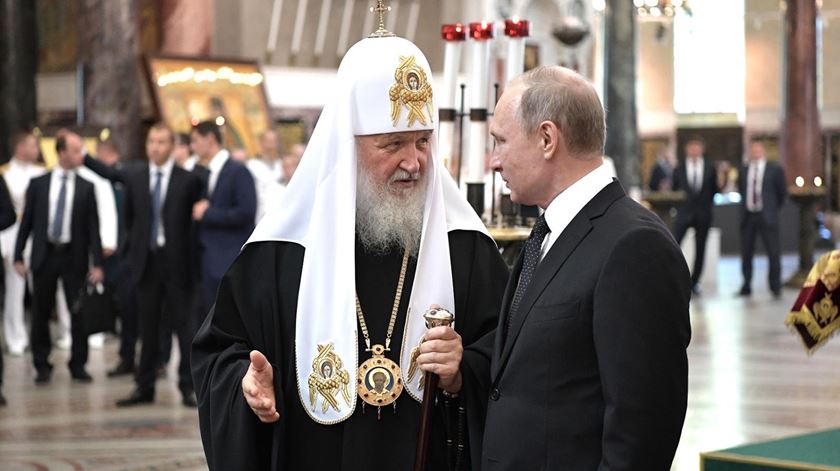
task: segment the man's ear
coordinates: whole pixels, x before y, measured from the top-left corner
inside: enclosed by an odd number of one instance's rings
[[[539,126],[537,131],[538,135],[540,148],[546,160],[551,159],[555,154],[562,138],[562,134],[553,121],[543,121]]]

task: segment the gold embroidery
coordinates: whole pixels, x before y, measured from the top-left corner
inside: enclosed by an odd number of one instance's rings
[[[409,383],[413,381],[414,376],[419,372],[419,389],[423,390],[425,383],[425,372],[420,369],[417,364],[417,358],[420,353],[420,345],[413,348],[410,355],[410,359],[408,375],[407,379]],[[423,340],[421,339],[420,343],[422,344]]]
[[[318,354],[312,362],[312,371],[309,376],[308,381],[310,392],[310,399],[312,410],[315,411],[319,395],[323,398],[322,413],[326,413],[330,406],[340,413],[341,407],[336,397],[340,390],[345,403],[350,407],[349,375],[343,367],[342,359],[333,351],[334,343],[318,344]]]
[[[400,57],[400,63],[395,73],[395,84],[390,87],[391,113],[391,118],[395,127],[400,118],[402,107],[405,106],[408,110],[407,120],[409,129],[418,121],[423,125],[427,125],[426,110],[428,110],[428,122],[433,122],[433,113],[432,90],[425,72],[416,62],[415,56]]]

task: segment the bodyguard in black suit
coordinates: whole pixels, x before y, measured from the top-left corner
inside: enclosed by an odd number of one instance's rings
[[[189,361],[190,346],[196,327],[193,317],[191,301],[196,282],[192,268],[193,253],[196,248],[192,219],[192,207],[200,198],[201,185],[197,176],[175,165],[170,156],[174,142],[174,133],[165,124],[156,124],[150,128],[146,142],[146,150],[149,160],[118,171],[90,158],[86,159],[85,164],[99,174],[113,181],[120,181],[125,185],[124,210],[127,235],[123,248],[133,275],[130,282],[138,288],[138,303],[142,340],[141,358],[136,377],[136,390],[127,398],[117,402],[118,407],[153,402],[154,397],[160,326],[165,315],[178,336],[180,353],[179,386],[185,405],[195,406]]]
[[[657,217],[631,200],[602,164],[605,129],[603,108],[593,87],[575,72],[559,67],[540,67],[511,82],[498,103],[490,130],[495,142],[491,165],[507,181],[513,201],[544,208],[516,264],[505,293],[491,361],[489,400],[486,419],[481,470],[486,471],[520,471],[667,470],[671,465],[683,425],[687,396],[687,347],[690,335],[688,313],[690,278],[684,258],[668,230]]]
[[[14,252],[15,268],[24,277],[27,270],[23,262],[23,253],[28,237],[32,236],[31,267],[34,293],[30,344],[37,375],[35,381],[40,384],[50,381],[53,366],[49,362],[51,347],[48,321],[55,304],[57,281],[61,277],[68,306],[73,306],[85,281],[85,274],[93,283],[103,282],[103,256],[100,239],[97,207],[93,184],[78,176],[74,170],[83,162],[82,139],[75,133],[66,133],[57,138],[58,165],[49,173],[31,180],[26,195],[25,206]],[[88,383],[92,378],[85,370],[88,354],[87,336],[81,323],[74,316],[71,320],[72,345],[69,366],[73,379]],[[92,258],[93,266],[88,273],[89,262]]]
[[[193,211],[193,218],[199,222],[199,235],[202,251],[201,262],[204,293],[207,309],[212,305],[222,278],[253,231],[257,204],[255,183],[252,175],[245,165],[230,158],[228,151],[222,148],[221,131],[214,122],[204,121],[195,126],[191,134],[191,146],[200,159],[201,165],[208,169],[206,191],[206,198],[196,204]]]
[[[750,143],[750,158],[748,163],[741,168],[738,177],[738,188],[743,204],[741,212],[741,245],[743,284],[739,296],[750,296],[754,253],[756,236],[760,235],[768,255],[769,267],[769,286],[775,298],[781,296],[781,277],[779,215],[787,194],[784,170],[779,164],[767,161],[765,148],[761,141],[755,140]]]
[[[673,176],[673,190],[685,192],[686,199],[677,209],[677,214],[674,224],[674,237],[679,244],[690,226],[695,229],[695,253],[694,266],[691,274],[692,290],[694,294],[701,294],[700,283],[703,269],[707,237],[712,224],[714,195],[720,191],[720,184],[715,167],[711,161],[703,157],[704,143],[700,137],[692,137],[685,144],[686,159],[678,165]]]
[[[16,214],[9,191],[4,179],[0,177],[0,231],[12,226],[16,220]],[[4,367],[2,350],[0,350],[0,387],[2,386]],[[0,406],[6,406],[6,400],[1,391],[0,392]]]

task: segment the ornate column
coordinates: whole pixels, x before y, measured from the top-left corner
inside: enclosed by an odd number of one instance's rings
[[[139,25],[138,12],[138,0],[81,0],[80,11],[80,59],[84,68],[84,95],[83,100],[85,125],[107,127],[122,155],[129,159],[144,155],[142,142],[140,109],[142,85],[140,80],[138,34]]]
[[[799,270],[786,284],[800,288],[814,261],[814,251],[816,239],[815,204],[826,195],[822,183],[822,159],[820,153],[820,129],[817,99],[817,50],[816,27],[817,11],[815,0],[787,0],[785,14],[785,89],[781,144],[782,158],[790,190],[791,199],[800,206]]]
[[[0,0],[0,64],[2,64],[3,76],[0,80],[0,162],[6,162],[11,155],[10,141],[12,134],[21,129],[30,129],[36,124],[37,116],[35,78],[38,54],[35,2],[26,0]]]
[[[625,189],[640,188],[640,145],[637,122],[636,93],[636,23],[634,2],[623,0],[607,0],[605,12],[605,81],[604,104],[607,110],[607,135],[605,149],[605,154],[613,159],[618,177]]]

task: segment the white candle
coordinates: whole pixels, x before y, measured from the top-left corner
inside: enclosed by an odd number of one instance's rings
[[[490,49],[493,27],[492,23],[483,22],[470,24],[470,36],[472,40],[470,46],[470,74],[469,89],[471,118],[469,129],[469,138],[467,142],[467,170],[465,178],[466,183],[483,183],[485,172],[485,162],[487,143],[487,127],[486,116],[488,104],[488,80]]]

